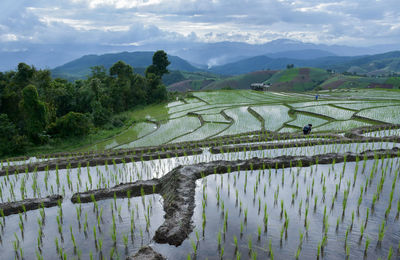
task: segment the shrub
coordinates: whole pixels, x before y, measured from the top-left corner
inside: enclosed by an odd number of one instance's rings
[[[83,136],[88,134],[92,126],[91,122],[87,116],[81,113],[73,112],[69,112],[69,113],[57,119],[55,123],[51,125],[49,131],[51,134],[55,134],[63,137],[76,136]]]

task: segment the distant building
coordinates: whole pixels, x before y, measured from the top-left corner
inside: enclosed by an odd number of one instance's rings
[[[250,87],[252,90],[261,91],[267,91],[271,86],[270,84],[260,83],[252,83],[250,86]]]

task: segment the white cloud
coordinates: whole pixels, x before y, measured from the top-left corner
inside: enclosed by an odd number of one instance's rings
[[[183,48],[187,45],[202,42],[237,41],[258,44],[281,38],[286,38],[305,42],[362,46],[400,42],[400,6],[397,0],[378,1],[374,0],[353,1],[319,0],[115,0],[60,0],[56,1],[46,0],[0,0],[0,9],[5,10],[0,17],[0,49],[29,49],[37,45],[44,46],[51,45],[52,49],[69,47],[74,50],[96,53],[106,50],[126,50],[139,46],[144,49],[150,49],[154,46]]]
[[[359,44],[372,44],[380,41],[376,34],[385,36],[385,41],[398,42],[400,37],[397,30],[399,26],[400,8],[396,0],[377,1],[373,0],[355,1],[340,1],[326,0],[322,1],[284,0],[204,0],[200,1],[188,0],[68,0],[54,1],[47,0],[27,1],[15,5],[11,0],[4,0],[8,9],[12,10],[8,17],[0,18],[0,29],[3,34],[14,34],[18,39],[38,41],[43,41],[50,32],[66,40],[62,35],[71,35],[82,32],[89,32],[96,35],[95,39],[101,39],[114,44],[124,44],[120,42],[124,37],[128,42],[149,41],[162,35],[168,40],[184,38],[188,38],[192,33],[196,33],[196,37],[191,39],[197,41],[218,41],[231,40],[244,41],[250,43],[260,43],[283,37],[319,43],[326,43]],[[136,32],[129,29],[138,26],[144,29]],[[116,36],[117,41],[113,42],[109,35]],[[121,32],[117,36],[115,32]],[[143,30],[150,28],[147,32]]]
[[[0,35],[0,41],[3,42],[13,42],[18,41],[18,39],[17,35],[9,33],[10,34],[6,34]]]

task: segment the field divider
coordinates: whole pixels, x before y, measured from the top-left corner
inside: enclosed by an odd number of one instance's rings
[[[364,117],[360,116],[355,113],[351,118],[352,119],[356,119],[360,120],[364,122],[375,124],[387,124],[386,122],[377,120]]]
[[[40,209],[41,208],[47,208],[51,207],[56,206],[64,199],[61,195],[52,195],[42,198],[33,198],[25,199],[20,201],[0,203],[0,212],[2,216],[7,216],[9,215],[23,213],[27,211]]]
[[[338,106],[335,104],[329,104],[327,105],[335,108],[347,110],[353,112],[358,112],[361,110],[346,108],[348,107],[342,107]]]
[[[324,115],[322,115],[320,114],[307,111],[299,110],[295,109],[294,112],[295,113],[299,113],[312,116],[317,117],[330,121],[337,121],[337,119],[335,119],[335,118]]]
[[[265,119],[259,114],[249,106],[247,109],[250,114],[254,116],[254,117],[260,121],[261,125],[261,131],[265,131]]]

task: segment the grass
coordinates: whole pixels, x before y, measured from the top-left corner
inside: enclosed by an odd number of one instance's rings
[[[126,143],[131,142],[148,134],[156,130],[157,126],[153,123],[141,122],[135,124],[131,127],[119,134],[115,136],[115,137],[105,141],[97,143],[94,145],[81,150],[82,151],[92,150],[95,151],[100,151],[117,147],[118,146]]]
[[[292,81],[295,77],[299,75],[299,68],[291,68],[293,69],[289,69],[281,71],[272,76],[270,80],[267,81],[270,83],[281,82],[285,82]]]

